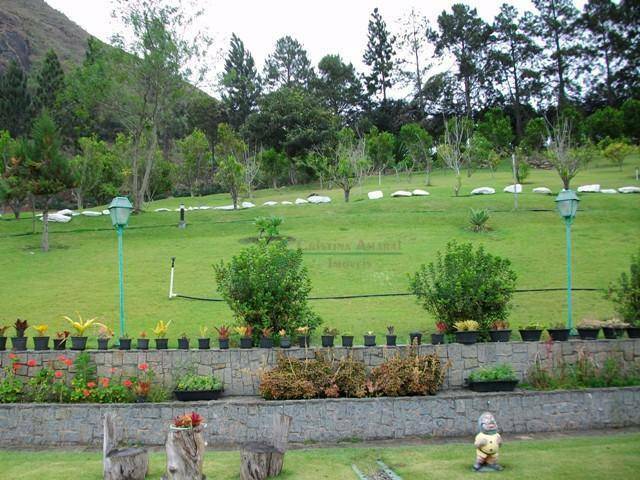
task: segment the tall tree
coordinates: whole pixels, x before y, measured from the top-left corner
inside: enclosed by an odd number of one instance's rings
[[[229,123],[238,129],[244,122],[249,114],[255,110],[260,92],[260,78],[256,69],[254,60],[250,52],[246,50],[243,41],[233,32],[229,50],[225,63],[222,83],[223,89],[222,100],[226,104],[229,115]]]
[[[210,146],[206,136],[202,131],[196,129],[186,137],[177,141],[177,146],[182,158],[182,162],[179,169],[179,173],[182,181],[186,184],[192,197],[196,195],[202,194],[202,188],[206,181],[208,176],[212,170],[212,158]]]
[[[36,76],[37,86],[35,99],[39,109],[45,109],[52,113],[55,110],[57,98],[64,88],[65,82],[65,76],[55,50],[49,50],[44,59],[43,63]]]
[[[512,143],[514,139],[511,123],[500,108],[492,108],[483,115],[482,120],[478,122],[476,129],[478,133],[488,140],[492,148],[499,153],[503,155],[512,149]]]
[[[96,202],[116,195],[119,191],[121,180],[119,159],[107,143],[93,136],[91,137],[83,137],[79,139],[80,153],[71,160],[70,165],[74,181],[73,194],[76,200],[78,209],[84,208],[87,199],[91,198]]]
[[[244,169],[241,161],[247,150],[247,146],[237,133],[233,131],[229,125],[223,123],[218,126],[218,142],[215,147],[218,160],[218,170],[216,173],[216,179],[219,184],[228,189],[232,199],[234,209],[238,208],[238,202],[244,180]]]
[[[363,58],[363,62],[370,68],[370,72],[364,76],[369,94],[374,95],[381,94],[383,103],[387,102],[387,90],[393,86],[394,80],[392,76],[394,62],[393,61],[395,53],[394,46],[396,39],[388,30],[386,24],[377,8],[375,8],[371,15],[368,26],[368,41]]]
[[[19,219],[22,208],[29,194],[29,190],[27,160],[26,143],[24,139],[13,140],[7,131],[0,131],[0,155],[2,158],[2,168],[0,176],[0,202],[8,204],[14,214],[15,218]]]
[[[542,89],[538,70],[542,50],[526,32],[523,19],[518,18],[518,10],[511,5],[503,4],[494,22],[494,47],[492,51],[492,57],[498,65],[499,79],[506,90],[506,95],[513,108],[516,134],[518,139],[522,137],[524,130],[524,113],[523,105],[529,103],[532,97]]]
[[[449,52],[455,59],[458,70],[457,74],[458,80],[462,81],[466,115],[471,118],[474,110],[474,100],[477,104],[480,98],[479,92],[480,86],[484,81],[487,55],[488,51],[487,47],[491,34],[491,29],[478,15],[477,10],[471,8],[467,5],[458,3],[453,5],[451,13],[444,11],[438,16],[438,32],[432,32],[431,37],[435,42],[436,54],[441,56]]]
[[[31,126],[33,111],[32,98],[27,86],[27,76],[17,62],[12,61],[9,66],[4,75],[0,76],[0,129],[8,131],[12,137],[17,138],[28,134]]]
[[[568,102],[569,95],[578,93],[578,84],[575,80],[577,76],[574,59],[579,56],[577,23],[578,11],[575,7],[572,0],[531,0],[538,11],[538,15],[527,15],[530,32],[539,37],[548,53],[548,59],[544,66],[544,71],[548,80],[554,83],[558,109],[564,108]]]
[[[315,91],[322,100],[325,106],[335,115],[342,119],[343,124],[349,124],[354,121],[359,109],[359,105],[362,99],[362,86],[354,67],[351,63],[346,64],[339,55],[327,55],[322,58],[318,65],[318,76],[314,83]]]
[[[277,40],[274,52],[270,54],[265,63],[264,74],[265,80],[268,86],[273,90],[277,89],[283,86],[290,87],[296,86],[307,87],[314,77],[314,72],[305,50],[301,44],[295,39],[289,36],[285,36]]]
[[[420,110],[424,110],[423,89],[423,82],[431,65],[424,58],[428,40],[427,34],[430,30],[429,22],[426,17],[412,8],[409,14],[401,19],[401,24],[402,30],[398,42],[399,49],[402,54],[396,62],[399,69],[399,76],[406,84],[411,86],[413,91],[413,95]]]

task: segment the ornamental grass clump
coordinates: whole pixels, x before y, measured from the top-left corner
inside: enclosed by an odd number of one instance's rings
[[[388,359],[382,364],[372,370],[367,386],[367,392],[369,396],[396,396],[435,395],[442,385],[447,367],[442,365],[439,358],[436,354],[420,355],[412,351],[406,358],[397,355]]]

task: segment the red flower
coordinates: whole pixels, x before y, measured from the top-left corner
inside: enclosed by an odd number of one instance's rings
[[[8,355],[9,357],[9,359],[13,360],[17,358],[17,355],[13,352]]]
[[[148,370],[149,367],[147,363],[143,363],[138,366],[138,368],[139,370],[144,371]]]
[[[87,387],[90,388],[94,388],[96,387],[96,383],[92,381],[91,381],[87,383]]]
[[[105,388],[107,388],[109,386],[110,380],[109,378],[105,377],[101,379],[102,386]]]
[[[18,363],[14,363],[12,366],[14,374],[17,373],[18,370],[21,364]]]
[[[84,396],[85,397],[86,397],[90,396],[91,392],[89,390],[85,389],[84,388],[82,392]]]
[[[62,378],[63,374],[63,372],[61,371],[55,371],[54,376],[57,378]]]
[[[35,359],[31,359],[27,361],[27,366],[31,367],[35,367],[37,364],[36,360]]]
[[[68,367],[72,366],[73,365],[73,361],[72,360],[67,358],[66,360],[65,358],[64,364]]]
[[[133,382],[131,380],[127,379],[125,381],[124,379],[123,386],[125,386],[127,388],[131,388],[133,384]]]

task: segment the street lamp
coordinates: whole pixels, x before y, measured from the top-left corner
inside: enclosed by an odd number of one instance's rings
[[[574,334],[572,319],[572,282],[571,259],[571,226],[576,215],[578,207],[579,198],[573,190],[562,190],[558,195],[555,200],[558,212],[565,221],[566,233],[567,261],[567,305],[568,311],[567,324],[567,328]]]
[[[125,327],[124,300],[123,262],[123,230],[127,225],[133,206],[127,197],[115,197],[110,204],[108,208],[110,212],[112,223],[117,232],[118,240],[119,270],[120,305],[120,339],[126,334]]]

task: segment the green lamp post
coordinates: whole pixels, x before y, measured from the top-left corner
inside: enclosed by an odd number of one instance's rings
[[[575,334],[572,319],[572,289],[571,234],[571,226],[576,215],[578,207],[579,198],[573,190],[562,190],[558,195],[555,200],[558,212],[565,221],[566,233],[567,261],[567,328],[571,330],[571,334]]]
[[[124,300],[123,260],[123,230],[127,225],[133,206],[127,197],[115,197],[110,204],[108,208],[110,212],[112,223],[117,232],[118,240],[119,272],[120,306],[120,339],[126,334],[125,325]]]

